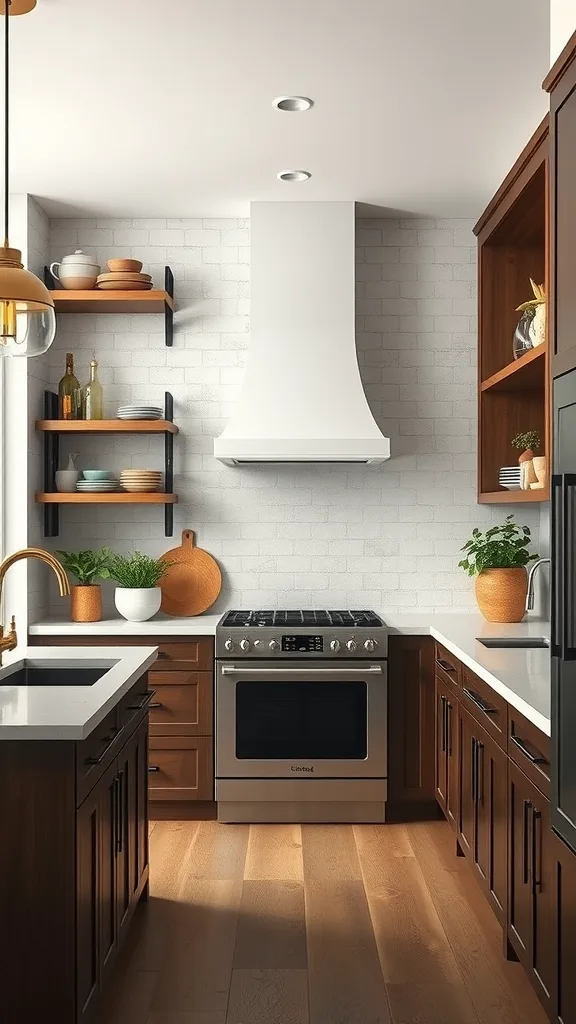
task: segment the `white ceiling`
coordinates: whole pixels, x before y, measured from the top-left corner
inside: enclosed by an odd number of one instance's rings
[[[52,214],[169,217],[246,215],[249,200],[355,200],[409,213],[477,216],[547,109],[541,84],[549,62],[549,3],[537,0],[212,0],[39,0],[35,12],[13,20],[12,191],[36,194]],[[278,113],[270,104],[275,96],[292,93],[310,95],[316,106],[305,114]],[[290,167],[311,170],[312,178],[301,185],[276,181],[276,172]]]

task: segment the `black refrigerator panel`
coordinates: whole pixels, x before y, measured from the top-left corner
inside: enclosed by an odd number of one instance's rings
[[[552,721],[553,762],[552,767],[552,826],[576,853],[576,370],[554,380],[554,415],[553,436],[554,470],[551,489],[552,563],[551,643]]]

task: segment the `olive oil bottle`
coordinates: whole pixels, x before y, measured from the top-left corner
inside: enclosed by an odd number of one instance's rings
[[[59,418],[63,420],[75,420],[81,418],[81,395],[79,382],[74,373],[73,353],[66,353],[66,370],[58,385],[59,411]]]
[[[103,389],[98,377],[98,362],[94,357],[90,364],[90,376],[89,380],[83,389],[82,398],[82,410],[83,418],[87,420],[99,420],[103,419]]]

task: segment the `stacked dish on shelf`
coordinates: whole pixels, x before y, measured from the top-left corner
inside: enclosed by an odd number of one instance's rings
[[[98,275],[96,282],[96,288],[103,290],[149,290],[153,287],[151,275],[141,273],[142,267],[142,262],[137,260],[116,258],[106,261],[110,272]]]
[[[519,464],[515,466],[507,467],[502,467],[499,472],[499,483],[501,487],[510,490],[522,490],[522,468]]]
[[[118,412],[118,418],[122,420],[158,420],[163,418],[164,412],[162,408],[151,404],[139,403],[129,404],[119,407]]]
[[[135,469],[127,469],[120,472],[120,482],[122,489],[132,493],[146,493],[157,492],[160,488],[162,474],[158,471]]]
[[[104,470],[83,470],[83,479],[77,480],[76,489],[79,493],[106,493],[113,492],[118,490],[118,481],[112,471]]]

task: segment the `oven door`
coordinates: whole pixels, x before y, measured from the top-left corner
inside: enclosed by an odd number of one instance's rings
[[[332,662],[302,661],[294,665],[260,661],[239,663],[217,662],[216,705],[216,773],[219,778],[385,778],[387,774],[387,665],[385,661],[375,663],[361,662],[336,665]]]

